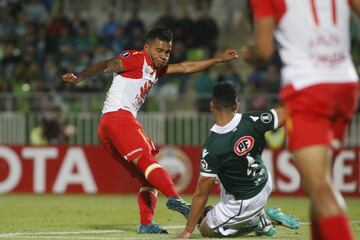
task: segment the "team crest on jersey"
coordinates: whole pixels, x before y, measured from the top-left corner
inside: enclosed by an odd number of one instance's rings
[[[236,142],[234,146],[234,152],[239,156],[241,156],[248,152],[253,148],[254,144],[254,138],[250,136],[244,136],[240,138],[236,141]]]
[[[260,115],[260,119],[263,123],[267,124],[271,122],[272,120],[272,115],[269,113],[263,113]]]
[[[124,51],[119,55],[124,58],[131,56],[130,55],[129,51]]]

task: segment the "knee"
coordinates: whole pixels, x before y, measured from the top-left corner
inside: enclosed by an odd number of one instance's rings
[[[325,181],[317,181],[307,186],[308,192],[311,195],[309,196],[314,196],[318,197],[330,195],[332,192],[332,186],[330,183],[330,182],[323,180]]]
[[[206,220],[206,216],[202,221],[199,227],[199,231],[203,237],[215,237],[216,235],[216,234],[208,225]]]

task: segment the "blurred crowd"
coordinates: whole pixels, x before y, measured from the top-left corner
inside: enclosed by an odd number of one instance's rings
[[[7,0],[0,2],[0,98],[2,93],[18,93],[31,95],[32,92],[43,93],[52,93],[52,96],[37,94],[34,101],[23,101],[27,107],[21,108],[21,101],[13,103],[14,109],[35,111],[48,110],[55,107],[48,103],[54,101],[53,96],[70,92],[105,92],[110,83],[111,75],[102,74],[93,79],[82,82],[75,87],[68,86],[61,81],[60,76],[66,72],[78,72],[89,65],[115,56],[125,49],[141,49],[147,32],[151,28],[160,26],[170,28],[174,34],[174,40],[170,63],[175,63],[187,60],[196,60],[214,56],[222,50],[219,46],[221,32],[217,23],[208,12],[208,8],[198,9],[197,17],[193,17],[185,10],[176,15],[170,7],[159,7],[159,17],[152,23],[148,23],[141,17],[137,8],[132,9],[128,19],[118,19],[115,13],[108,13],[107,20],[99,23],[90,18],[84,18],[81,11],[64,12],[63,0]],[[160,79],[159,83],[150,93],[156,96],[178,96],[192,92],[196,99],[195,110],[202,111],[208,111],[208,98],[214,84],[220,81],[233,82],[244,96],[252,96],[246,103],[246,110],[259,110],[274,106],[280,85],[279,70],[281,63],[276,55],[270,64],[256,68],[244,77],[233,63],[225,64],[215,70],[211,69],[193,76],[179,75]],[[160,110],[149,100],[142,110]],[[5,101],[0,101],[0,110],[5,110]],[[359,51],[360,47],[355,48],[355,56],[360,56]],[[95,107],[100,108],[101,102]],[[209,6],[211,1],[207,0]]]
[[[8,1],[6,5],[0,7],[0,91],[4,92],[68,90],[59,79],[62,73],[70,71],[78,72],[87,65],[107,59],[116,55],[125,49],[141,49],[148,30],[140,17],[137,9],[133,10],[130,18],[124,22],[120,22],[114,13],[109,13],[107,20],[96,30],[93,23],[82,17],[81,12],[77,11],[70,15],[64,13],[61,3],[54,7],[56,1],[36,0],[26,1]],[[174,51],[171,62],[177,62],[182,61],[195,54],[188,51],[189,49],[200,48],[205,51],[207,55],[213,56],[217,50],[218,34],[218,28],[215,21],[210,17],[206,11],[197,19],[192,19],[186,12],[179,18],[174,17],[168,7],[152,26],[162,26],[172,29],[174,33]],[[104,81],[99,80],[85,82],[77,87],[74,91],[96,91],[104,88]]]
[[[160,26],[169,28],[174,32],[174,38],[173,51],[171,55],[170,63],[175,63],[187,60],[196,60],[214,56],[219,50],[219,28],[215,20],[211,17],[206,9],[199,10],[198,18],[191,17],[186,10],[182,11],[181,16],[175,16],[169,7],[165,7],[163,11],[153,24],[145,23],[139,15],[138,9],[133,9],[128,19],[120,21],[114,13],[109,13],[106,21],[96,24],[92,21],[83,17],[81,12],[77,11],[64,14],[63,1],[55,0],[10,0],[1,2],[0,7],[0,92],[6,93],[57,92],[104,92],[110,83],[111,75],[102,74],[93,79],[82,82],[74,88],[66,85],[59,78],[65,72],[78,72],[88,65],[113,57],[125,49],[141,49],[147,32],[151,28]],[[227,64],[215,73],[209,71],[196,75],[192,80],[193,89],[199,97],[197,110],[208,111],[207,97],[211,91],[213,85],[218,81],[230,81],[237,85],[240,91],[244,91],[244,81],[239,72],[233,65]],[[168,78],[160,79],[159,86],[154,90],[155,94],[163,95],[188,93],[189,76],[181,75]],[[246,82],[251,91],[267,86],[273,87],[271,82],[267,85],[262,82],[268,80],[267,72],[271,75],[271,81],[277,81],[278,76],[271,70],[258,69]],[[40,98],[26,110],[36,111],[49,108],[48,97]],[[21,109],[17,105],[16,109]]]

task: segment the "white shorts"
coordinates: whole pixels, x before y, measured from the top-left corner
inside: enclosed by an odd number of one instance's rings
[[[234,196],[226,192],[221,184],[221,198],[219,202],[215,205],[213,209],[208,212],[205,219],[208,226],[215,232],[217,232],[225,236],[232,235],[236,233],[246,224],[257,225],[260,220],[259,216],[263,213],[263,210],[269,196],[270,196],[272,189],[272,182],[271,177],[269,172],[268,176],[268,180],[261,192],[254,197],[250,199],[242,200],[236,200]],[[255,221],[248,221],[252,219]]]

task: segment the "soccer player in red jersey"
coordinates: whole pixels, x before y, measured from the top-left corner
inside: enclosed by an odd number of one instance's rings
[[[301,175],[303,187],[311,199],[311,233],[312,239],[354,239],[345,209],[345,203],[340,193],[331,181],[332,147],[338,148],[343,140],[346,128],[353,116],[357,105],[359,90],[358,76],[350,55],[350,39],[349,26],[351,9],[360,15],[360,0],[354,0],[257,0],[251,0],[251,6],[254,17],[255,43],[253,47],[245,47],[240,51],[241,58],[250,63],[255,63],[268,60],[272,57],[274,45],[274,35],[279,47],[279,52],[283,65],[281,70],[282,80],[282,86],[280,97],[286,109],[286,128],[289,148],[292,152],[295,159],[294,163]]]
[[[146,38],[143,50],[139,51],[131,50],[124,51],[119,55],[111,59],[89,66],[77,74],[67,73],[62,76],[64,81],[74,85],[98,73],[105,72],[113,73],[113,80],[105,101],[98,129],[98,135],[102,145],[130,174],[138,179],[142,185],[138,197],[138,202],[140,210],[140,226],[138,232],[143,233],[168,233],[166,230],[153,222],[153,216],[156,204],[158,190],[168,198],[167,203],[167,208],[180,212],[187,218],[191,207],[183,201],[175,189],[173,182],[169,175],[158,163],[154,157],[157,151],[153,143],[136,120],[136,116],[150,89],[158,80],[159,76],[170,74],[199,72],[219,63],[230,61],[238,57],[236,50],[228,49],[221,56],[199,61],[187,61],[175,64],[168,64],[169,57],[172,49],[172,34],[170,30],[162,28],[157,28],[150,31]]]

